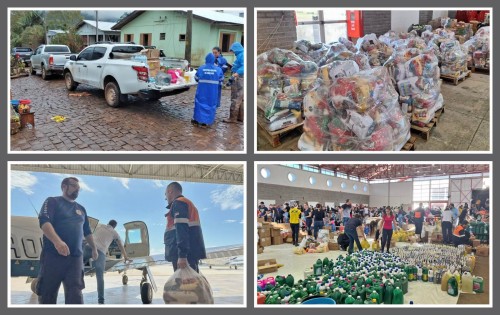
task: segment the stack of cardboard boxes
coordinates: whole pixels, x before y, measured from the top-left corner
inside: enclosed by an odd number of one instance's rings
[[[272,244],[271,235],[271,227],[270,223],[266,222],[263,222],[261,227],[258,227],[259,245],[263,247],[269,246]]]
[[[149,76],[154,78],[157,74],[160,69],[160,62],[159,58],[160,54],[160,50],[156,49],[145,49],[141,51],[141,54],[146,56],[149,69]]]

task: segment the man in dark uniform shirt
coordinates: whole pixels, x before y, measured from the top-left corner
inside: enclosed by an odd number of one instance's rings
[[[40,268],[37,285],[37,292],[40,304],[56,304],[59,289],[62,282],[64,288],[66,304],[83,304],[82,290],[85,286],[84,282],[83,251],[82,245],[84,236],[92,251],[92,258],[97,259],[98,253],[93,240],[86,211],[84,207],[75,201],[80,189],[78,178],[70,177],[64,179],[61,184],[63,196],[57,197],[50,197],[45,200],[39,215],[40,226],[43,231],[43,247],[40,259]]]

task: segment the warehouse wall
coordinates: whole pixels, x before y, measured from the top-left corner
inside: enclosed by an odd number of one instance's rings
[[[483,176],[478,178],[470,178],[454,179],[450,179],[449,193],[450,197],[450,202],[454,203],[457,207],[462,204],[466,203],[470,204],[472,197],[472,190],[477,189],[483,189]]]
[[[434,9],[432,17],[433,19],[443,17],[447,17],[449,16],[449,12],[457,12],[455,11],[439,10],[435,10]]]
[[[261,201],[272,200],[279,204],[293,200],[297,200],[301,203],[313,201],[323,204],[326,202],[333,202],[337,205],[342,204],[348,199],[351,199],[352,203],[356,204],[360,203],[367,204],[369,203],[369,195],[364,195],[344,192],[334,191],[329,191],[306,188],[285,186],[286,185],[279,185],[262,183],[258,183],[257,188],[257,200]]]
[[[363,29],[365,34],[369,34],[374,33],[378,36],[382,35],[391,29],[391,11],[363,11]]]
[[[297,40],[297,35],[295,23],[295,15],[294,11],[257,11],[257,53],[259,54],[275,47],[280,48],[289,49],[293,49],[293,42]]]
[[[426,24],[433,19],[433,11],[431,10],[425,11],[421,10],[420,12],[419,10],[419,24],[424,25]]]
[[[377,207],[390,205],[391,206],[398,206],[402,204],[411,204],[413,200],[413,182],[399,182],[397,183],[390,183],[390,198],[388,198],[389,194],[389,183],[374,184],[370,184],[370,192],[369,205],[372,206]]]
[[[391,15],[391,29],[397,32],[406,32],[411,24],[419,24],[419,10],[399,10],[397,11],[393,11]]]

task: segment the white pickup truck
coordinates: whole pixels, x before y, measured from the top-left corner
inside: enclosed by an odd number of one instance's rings
[[[42,79],[47,80],[50,75],[55,74],[62,74],[63,72],[65,63],[69,60],[72,55],[69,47],[65,45],[40,45],[30,57],[31,65],[31,74],[35,75],[37,70],[40,70],[41,72]]]
[[[127,44],[114,44],[99,44],[91,45],[86,48],[76,56],[72,56],[64,67],[64,76],[67,89],[71,91],[75,90],[79,84],[83,84],[104,90],[105,98],[108,105],[112,107],[117,107],[122,103],[126,102],[128,95],[136,95],[144,99],[151,100],[156,100],[164,96],[176,94],[187,91],[192,86],[197,84],[193,79],[188,82],[180,84],[171,84],[163,85],[150,79],[150,74],[147,65],[131,58],[145,48],[141,45]],[[191,72],[189,78],[195,78]]]

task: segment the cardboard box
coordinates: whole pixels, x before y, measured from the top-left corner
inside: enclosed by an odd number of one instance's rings
[[[264,238],[266,237],[265,232],[266,231],[262,228],[258,228],[258,234],[259,238]]]
[[[489,255],[489,246],[487,245],[481,245],[476,248],[476,255],[479,256],[484,257],[488,257]]]
[[[265,238],[260,238],[259,241],[259,245],[264,247],[269,246],[271,246],[272,245],[271,238],[269,237]]]
[[[271,244],[274,245],[279,245],[283,244],[283,238],[280,236],[276,237],[271,237]]]
[[[340,247],[338,243],[333,242],[329,242],[328,245],[328,249],[331,250],[340,250]]]
[[[277,265],[276,259],[266,259],[264,260],[258,260],[258,273],[269,273],[276,272],[278,269],[278,263]]]
[[[281,237],[281,229],[279,228],[272,228],[270,231],[271,237]]]
[[[293,243],[293,238],[291,237],[287,237],[285,241],[287,243],[291,243],[289,244]]]
[[[264,247],[260,246],[259,247],[258,245],[257,254],[262,254],[264,251]]]
[[[264,218],[257,218],[257,222],[260,223],[264,223]]]
[[[475,248],[479,247],[480,243],[480,240],[476,240],[476,239],[472,241],[473,243],[473,247]]]
[[[160,66],[160,61],[158,60],[148,60],[148,66],[150,70],[159,70],[161,65]]]
[[[158,59],[160,55],[160,50],[156,49],[145,49],[141,51],[141,54],[146,56],[148,60],[149,59]]]
[[[469,245],[465,247],[465,250],[466,254],[471,254],[472,250],[472,246],[469,246]]]

